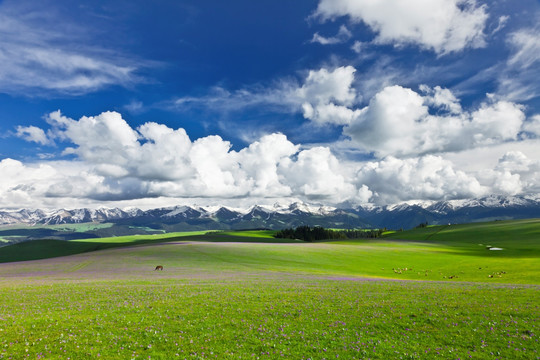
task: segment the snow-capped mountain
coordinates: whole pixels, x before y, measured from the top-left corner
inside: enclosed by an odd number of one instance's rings
[[[24,209],[16,212],[4,211],[0,211],[0,225],[23,224],[35,224],[37,223],[46,216],[46,213],[41,210],[32,210]]]
[[[375,206],[371,204],[365,206],[342,208],[295,203],[289,205],[275,204],[271,206],[256,206],[246,209],[240,209],[224,207],[179,206],[146,210],[134,209],[124,210],[116,208],[58,210],[50,212],[39,210],[0,211],[0,225],[26,224],[31,225],[73,224],[90,222],[99,223],[110,223],[131,228],[144,227],[158,230],[173,231],[215,229],[238,229],[261,228],[280,229],[302,225],[319,226],[337,228],[411,228],[421,223],[427,222],[431,224],[460,223],[496,220],[540,217],[540,198],[513,196],[515,197],[490,196],[481,199],[463,200],[453,200],[437,202],[410,202],[384,206]]]
[[[377,207],[370,206],[364,207],[359,207],[355,209],[359,215],[376,227],[401,228],[407,229],[424,222],[431,224],[464,223],[486,221],[531,218],[540,218],[540,198],[516,196],[489,196],[485,198],[461,200],[453,200],[434,202],[413,202]]]
[[[90,209],[82,208],[84,209],[67,210],[63,209],[52,212],[43,217],[38,223],[45,224],[61,224],[76,223],[99,222],[104,222],[124,218],[129,216],[129,213],[117,208],[109,209],[105,208],[97,209]]]

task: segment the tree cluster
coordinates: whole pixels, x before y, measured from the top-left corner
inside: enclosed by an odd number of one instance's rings
[[[323,240],[355,239],[364,238],[374,238],[379,237],[382,233],[384,229],[362,230],[337,230],[325,229],[319,226],[312,227],[308,226],[300,226],[296,228],[289,228],[279,231],[274,235],[276,238],[297,239],[310,242],[314,241]]]

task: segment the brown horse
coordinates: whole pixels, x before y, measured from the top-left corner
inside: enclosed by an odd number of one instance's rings
[[[163,271],[163,266],[159,265],[157,267],[156,265],[155,271],[158,270]]]

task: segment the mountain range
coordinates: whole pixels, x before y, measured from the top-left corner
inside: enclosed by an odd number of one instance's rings
[[[178,206],[146,210],[113,208],[60,210],[50,211],[25,209],[14,211],[0,211],[0,225],[46,225],[96,223],[110,223],[118,227],[133,229],[144,228],[150,231],[167,231],[249,229],[261,228],[272,229],[280,229],[305,225],[333,228],[370,228],[409,229],[421,223],[438,224],[459,223],[540,217],[540,198],[517,196],[508,197],[500,196],[491,196],[483,198],[470,200],[453,200],[436,202],[406,203],[383,206],[366,205],[362,206],[350,206],[344,205],[340,207],[316,206],[300,203],[294,203],[289,205],[255,206],[248,209],[236,209],[225,207]]]

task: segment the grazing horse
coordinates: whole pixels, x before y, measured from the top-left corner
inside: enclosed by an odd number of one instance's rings
[[[158,270],[164,271],[163,270],[163,266],[159,265],[157,267],[156,265],[155,271]]]

